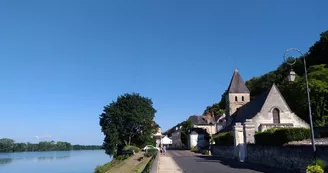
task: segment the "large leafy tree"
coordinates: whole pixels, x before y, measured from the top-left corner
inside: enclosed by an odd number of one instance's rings
[[[100,116],[100,125],[105,136],[103,146],[107,154],[112,155],[118,150],[121,150],[122,146],[134,144],[140,147],[147,142],[151,140],[152,133],[154,130],[153,121],[156,111],[151,104],[153,104],[151,99],[143,97],[136,93],[130,94],[125,94],[117,98],[117,100],[104,107],[104,111]]]

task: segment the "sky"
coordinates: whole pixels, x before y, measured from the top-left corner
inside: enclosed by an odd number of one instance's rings
[[[14,139],[19,142],[36,142],[43,140],[67,141],[76,144],[102,144],[103,136],[99,124],[99,118],[104,106],[116,100],[119,95],[135,92],[152,99],[156,110],[155,120],[165,131],[194,114],[202,114],[206,106],[219,102],[222,94],[227,88],[235,67],[239,70],[244,80],[275,70],[283,61],[283,53],[287,48],[296,47],[305,53],[313,43],[319,39],[320,33],[328,29],[326,15],[327,0],[306,1],[302,0],[274,0],[269,1],[257,0],[246,1],[242,0],[209,0],[205,1],[189,0],[139,0],[94,1],[78,0],[1,0],[0,5],[0,138],[5,137]]]

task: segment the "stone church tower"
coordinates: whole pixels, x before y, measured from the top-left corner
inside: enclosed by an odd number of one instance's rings
[[[226,103],[226,120],[229,120],[230,116],[234,114],[238,108],[244,105],[249,102],[250,102],[250,92],[240,75],[237,69],[235,69],[229,86],[225,97]]]

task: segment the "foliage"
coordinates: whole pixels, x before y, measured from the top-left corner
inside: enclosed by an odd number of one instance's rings
[[[215,145],[229,145],[227,146],[233,145],[234,141],[233,134],[230,130],[230,132],[223,132],[216,135],[212,135],[214,136],[212,137],[215,142]]]
[[[117,101],[113,102],[108,105],[104,107],[104,111],[100,116],[100,125],[105,136],[103,146],[107,154],[112,155],[117,151],[121,150],[125,145],[129,145],[133,144],[139,147],[144,146],[146,142],[150,140],[152,133],[154,130],[153,121],[156,110],[152,107],[152,100],[148,98],[140,96],[139,94],[134,93],[132,94],[125,94],[117,98]]]
[[[117,160],[124,160],[128,159],[131,155],[127,154],[123,155],[119,155],[114,158]]]
[[[108,163],[107,163],[103,165],[102,166],[98,165],[95,170],[94,173],[105,173],[108,169],[109,171],[110,165],[111,167],[111,162],[110,162]]]
[[[311,137],[310,130],[305,128],[277,128],[279,129],[271,130],[266,130],[266,131],[255,134],[255,143],[261,145],[275,145],[277,146],[285,144],[289,142],[296,141],[300,141],[305,139],[309,139]]]
[[[318,165],[309,165],[308,167],[307,165],[306,172],[307,173],[324,173],[324,170]]]
[[[202,153],[204,155],[209,155],[209,150],[203,150]]]
[[[150,173],[151,169],[153,165],[153,163],[157,155],[157,151],[156,153],[154,153],[152,158],[151,159],[147,164],[143,171],[141,172],[146,173]]]
[[[317,159],[313,161],[313,165],[317,165],[320,166],[324,171],[326,169],[327,165],[327,164],[324,160],[318,159]]]
[[[97,149],[101,149],[101,146],[91,145],[73,145],[73,147],[70,143],[61,141],[56,141],[58,142],[52,141],[40,141],[40,142],[36,144],[28,143],[15,143],[14,139],[3,138],[1,139],[0,140],[0,152],[16,152],[35,151],[57,151],[76,150],[82,150],[80,149],[86,150]]]
[[[99,164],[96,168],[95,167],[94,173],[105,173],[109,171],[109,170],[122,162],[121,160],[114,160],[116,159],[112,160],[112,161],[100,166]]]
[[[195,146],[191,148],[191,152],[199,152],[199,148],[196,146]]]
[[[306,66],[308,69],[308,76],[311,98],[311,106],[313,113],[314,126],[323,126],[327,124],[328,110],[328,94],[327,90],[328,84],[328,57],[328,30],[320,34],[320,38],[314,45],[310,47],[309,51],[302,56],[296,59],[296,62],[293,69],[298,76],[295,82],[288,82],[286,78],[290,70],[290,66],[283,62],[277,69],[260,76],[249,79],[246,84],[251,93],[251,100],[271,87],[274,82],[278,87],[292,111],[294,112],[304,120],[309,122],[308,113],[308,105],[305,82],[304,58],[306,61]],[[224,92],[219,103],[221,109],[225,109],[225,92]]]
[[[216,115],[221,115],[226,111],[220,107],[223,107],[219,104],[221,103],[216,103],[211,106],[207,106],[205,110],[204,111],[203,115],[210,114],[214,113],[212,114]]]
[[[13,151],[14,145],[14,140],[6,138],[2,138],[1,140],[0,138],[0,152],[9,152]]]
[[[146,149],[148,150],[145,152],[150,153],[153,155],[154,155],[159,152],[158,151],[156,148],[150,148],[152,149]]]
[[[186,147],[188,144],[188,139],[189,131],[193,126],[191,120],[187,120],[183,122],[182,125],[180,139],[181,137],[181,141]]]
[[[124,147],[123,150],[124,151],[133,151],[133,149],[135,153],[137,153],[141,151],[141,149],[136,146],[130,146],[128,145]]]

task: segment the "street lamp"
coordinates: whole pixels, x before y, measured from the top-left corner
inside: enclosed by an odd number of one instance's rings
[[[304,63],[305,76],[306,82],[307,95],[308,103],[309,115],[310,125],[311,135],[311,139],[313,150],[314,158],[316,158],[316,148],[314,138],[314,132],[312,118],[311,104],[310,99],[310,91],[308,81],[307,70],[306,66],[306,62],[305,57],[303,57]],[[284,54],[284,62],[291,66],[295,64],[296,63],[296,59],[295,57],[293,62],[288,62],[288,60],[286,58],[286,54],[289,52],[293,51],[299,53],[302,57],[303,55],[303,53],[298,49],[294,48],[290,48],[286,50]],[[291,70],[287,78],[288,78],[288,81],[292,82],[295,80],[296,74],[292,69]]]

